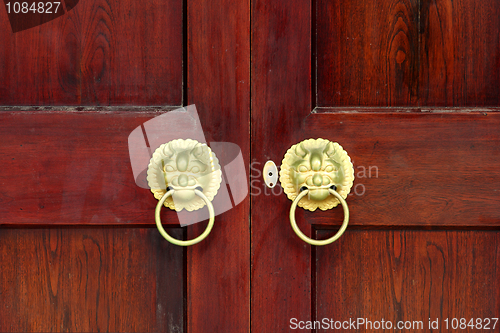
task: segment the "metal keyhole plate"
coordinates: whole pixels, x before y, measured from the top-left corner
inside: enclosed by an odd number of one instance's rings
[[[278,176],[279,176],[277,167],[275,163],[270,160],[265,163],[263,170],[263,176],[266,186],[270,187],[271,188],[275,187],[278,181]]]

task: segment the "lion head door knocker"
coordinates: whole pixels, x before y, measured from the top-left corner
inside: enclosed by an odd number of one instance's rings
[[[337,143],[321,138],[317,139],[308,139],[292,146],[286,153],[282,161],[279,180],[288,198],[293,201],[289,216],[291,225],[296,234],[303,240],[312,245],[324,245],[332,243],[342,235],[347,227],[349,220],[349,210],[345,200],[354,182],[354,170],[350,158],[342,147]],[[295,212],[297,205],[307,210],[314,211],[318,208],[323,211],[336,207],[340,202],[344,210],[344,221],[338,232],[331,238],[324,240],[313,240],[301,232],[295,220]],[[269,187],[275,186],[277,178],[277,169],[273,162],[269,161],[264,168],[264,179]]]
[[[218,192],[222,179],[222,174],[218,159],[215,154],[206,144],[190,139],[177,139],[161,145],[153,154],[148,167],[147,176],[148,184],[155,198],[159,200],[155,212],[156,224],[161,235],[171,243],[182,246],[187,246],[195,244],[203,240],[210,232],[214,224],[214,209],[211,202]],[[176,239],[167,234],[162,225],[160,215],[161,209],[163,205],[178,212],[183,210],[194,211],[202,208],[206,205],[210,215],[208,224],[204,232],[195,239],[184,241]]]

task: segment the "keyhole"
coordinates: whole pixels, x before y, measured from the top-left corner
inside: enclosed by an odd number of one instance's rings
[[[264,180],[267,187],[272,188],[277,185],[276,181],[278,178],[278,171],[276,166],[273,161],[268,160],[264,166],[262,175],[263,175]]]

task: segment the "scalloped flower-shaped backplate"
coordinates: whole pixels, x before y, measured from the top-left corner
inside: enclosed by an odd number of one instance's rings
[[[286,153],[282,162],[280,173],[280,179],[281,185],[290,200],[294,201],[303,186],[309,187],[309,194],[300,200],[298,206],[311,211],[315,211],[318,207],[322,210],[327,210],[337,206],[340,200],[329,194],[328,187],[335,185],[339,194],[345,199],[349,193],[354,181],[354,170],[350,158],[342,147],[338,143],[320,138],[317,139],[307,139],[291,147]]]
[[[148,184],[156,199],[160,200],[166,192],[167,187],[171,187],[175,190],[174,194],[165,201],[164,206],[177,211],[184,209],[191,211],[200,209],[206,205],[204,201],[194,193],[194,189],[200,187],[207,198],[212,201],[219,189],[222,179],[222,174],[218,160],[215,154],[207,145],[191,139],[177,139],[164,144],[157,148],[152,157],[148,166],[147,177]]]

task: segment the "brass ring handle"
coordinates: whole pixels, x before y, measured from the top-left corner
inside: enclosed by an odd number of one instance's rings
[[[348,225],[349,219],[349,211],[347,203],[341,195],[333,189],[329,188],[329,193],[336,197],[342,205],[344,212],[344,219],[341,227],[337,233],[332,237],[328,239],[322,240],[315,240],[308,237],[298,228],[295,218],[295,212],[298,202],[305,196],[309,193],[309,189],[306,189],[300,192],[293,202],[290,209],[290,221],[292,228],[299,237],[304,241],[309,244],[319,246],[326,245],[332,243],[341,237]]]
[[[181,246],[189,246],[198,243],[208,236],[214,224],[215,213],[212,201],[218,192],[222,179],[222,173],[218,159],[214,152],[205,144],[191,139],[176,139],[161,145],[155,150],[148,166],[147,177],[148,185],[153,193],[155,198],[159,200],[155,210],[155,221],[160,234],[170,243]],[[209,221],[205,231],[195,239],[184,241],[176,239],[167,234],[161,223],[160,213],[163,205],[178,212],[185,210],[189,212],[201,209],[206,205],[209,211]],[[183,224],[193,224],[199,216],[191,215],[193,219],[188,219],[190,223],[180,223]]]
[[[176,191],[173,189],[168,191],[167,191],[159,201],[156,207],[155,212],[155,218],[157,227],[161,235],[168,241],[173,244],[181,246],[188,246],[196,244],[200,242],[207,237],[211,230],[214,224],[214,220],[215,216],[213,206],[210,200],[200,191],[196,189],[194,190],[195,194],[205,201],[210,215],[208,224],[205,230],[202,234],[195,238],[191,240],[185,241],[179,240],[174,238],[167,233],[162,226],[160,214],[162,207],[166,199],[172,195]]]

